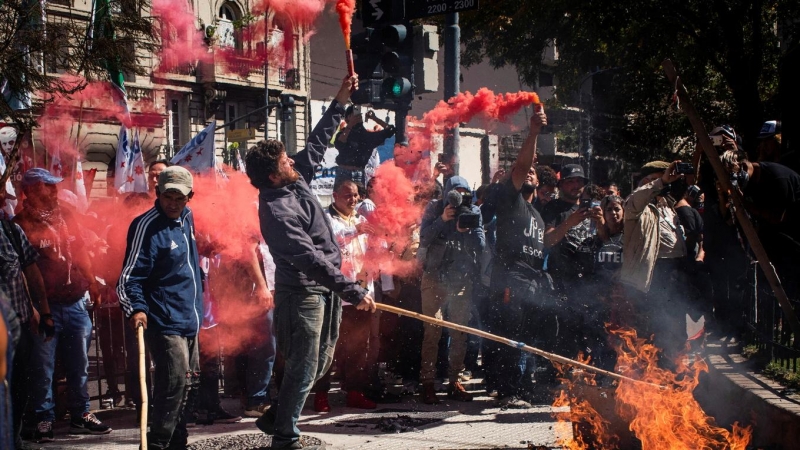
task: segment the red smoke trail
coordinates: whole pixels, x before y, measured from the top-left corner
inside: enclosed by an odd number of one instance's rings
[[[376,209],[369,219],[370,223],[376,227],[377,234],[369,237],[369,249],[364,266],[370,273],[377,273],[380,269],[383,273],[401,276],[407,276],[414,272],[416,265],[416,261],[400,261],[399,254],[411,241],[411,232],[421,218],[422,210],[420,206],[414,203],[415,187],[402,169],[392,164],[381,164],[375,174],[371,198],[376,205]],[[382,241],[387,244],[382,246]]]
[[[162,47],[156,72],[165,72],[178,69],[187,64],[193,64],[198,61],[211,61],[211,56],[203,39],[203,33],[196,28],[196,20],[195,13],[189,8],[189,3],[184,0],[153,0],[152,5],[153,15],[159,18],[161,23],[158,31],[161,41]]]
[[[424,151],[433,149],[432,140],[433,135],[454,127],[461,123],[465,123],[477,118],[483,119],[485,128],[489,128],[493,123],[502,122],[506,120],[525,106],[539,103],[538,94],[531,92],[523,92],[503,94],[497,94],[486,88],[481,88],[474,95],[469,92],[462,92],[447,102],[441,101],[434,108],[423,115],[422,119],[416,122],[422,124],[422,129],[409,129],[411,149]]]
[[[343,33],[346,49],[350,50],[352,16],[353,16],[355,9],[355,0],[337,0],[336,5],[336,10],[339,15],[339,22]]]
[[[227,182],[219,180],[212,175],[194,177],[194,195],[189,205],[193,212],[197,235],[208,241],[206,249],[213,262],[215,255],[220,255],[219,266],[213,265],[209,272],[209,283],[215,304],[215,318],[220,325],[218,337],[206,343],[205,351],[215,352],[219,345],[224,347],[227,354],[237,353],[252,344],[264,339],[263,323],[251,320],[259,318],[264,309],[251,295],[253,291],[253,279],[246,269],[251,260],[261,235],[257,207],[258,194],[246,175],[240,172],[229,171]]]

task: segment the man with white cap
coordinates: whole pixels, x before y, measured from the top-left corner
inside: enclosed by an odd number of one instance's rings
[[[35,435],[36,441],[45,442],[53,440],[52,426],[55,419],[55,407],[52,384],[57,348],[63,348],[69,398],[68,403],[71,419],[70,434],[108,434],[112,429],[103,424],[89,411],[88,376],[88,352],[92,330],[92,325],[84,298],[88,289],[92,301],[99,305],[98,284],[94,277],[90,260],[85,250],[79,227],[73,216],[58,204],[58,184],[63,180],[42,168],[32,168],[25,173],[22,180],[22,188],[26,198],[23,208],[14,220],[26,234],[32,246],[38,250],[39,258],[37,262],[41,272],[52,317],[43,316],[42,320],[52,320],[55,331],[53,338],[47,341],[43,335],[34,337],[31,365],[33,369],[30,383],[31,403],[35,411],[38,423]]]
[[[120,304],[132,328],[144,327],[155,368],[153,380],[153,419],[148,436],[149,449],[182,449],[186,447],[188,436],[185,413],[187,400],[194,397],[190,392],[196,390],[199,380],[198,334],[203,315],[202,282],[192,213],[187,204],[193,195],[193,178],[189,171],[179,165],[165,168],[159,175],[155,206],[134,220],[129,227],[124,264],[117,287]]]

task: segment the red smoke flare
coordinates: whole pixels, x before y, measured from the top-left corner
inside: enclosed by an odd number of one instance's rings
[[[337,0],[336,5],[336,10],[339,15],[339,22],[343,33],[346,49],[350,49],[351,26],[352,22],[352,17],[355,10],[355,0]]]
[[[433,150],[432,136],[437,133],[441,133],[446,129],[450,129],[461,123],[469,122],[475,118],[482,118],[485,122],[484,126],[488,128],[494,123],[504,121],[525,106],[539,103],[538,94],[531,92],[523,92],[503,94],[497,94],[486,88],[481,88],[474,95],[469,92],[463,92],[446,102],[440,101],[435,108],[423,115],[422,120],[415,121],[423,126],[409,131],[411,148],[420,151]]]
[[[368,254],[365,258],[364,266],[370,273],[377,273],[379,270],[386,274],[402,276],[409,276],[416,268],[416,261],[401,261],[398,255],[410,244],[412,231],[421,218],[422,210],[420,206],[414,203],[415,187],[402,169],[392,164],[381,164],[376,171],[371,198],[376,206],[375,212],[369,216],[369,221],[377,230],[377,234],[370,237]]]
[[[152,0],[152,14],[160,19],[160,26],[158,30],[162,46],[159,56],[159,62],[156,72],[165,72],[178,69],[187,64],[193,64],[199,61],[211,61],[211,56],[204,42],[202,33],[196,27],[196,17],[185,0]]]

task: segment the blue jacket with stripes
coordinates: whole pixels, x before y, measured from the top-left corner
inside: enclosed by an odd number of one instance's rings
[[[157,199],[153,208],[134,219],[129,228],[127,238],[127,247],[122,270],[117,286],[117,291],[124,314],[129,318],[136,312],[144,312],[148,319],[148,330],[163,334],[189,337],[197,335],[203,318],[203,302],[202,275],[194,232],[194,225],[191,210],[185,207],[179,220],[166,217]]]

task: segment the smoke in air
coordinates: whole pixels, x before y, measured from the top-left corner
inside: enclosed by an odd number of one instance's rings
[[[400,255],[411,242],[411,233],[419,219],[422,211],[420,206],[414,203],[415,187],[402,169],[392,164],[382,164],[375,173],[371,198],[377,206],[374,213],[370,215],[369,221],[376,229],[377,234],[370,237],[370,244],[367,257],[365,257],[365,266],[368,271],[374,273],[381,271],[386,274],[402,276],[409,276],[415,269],[415,260],[405,261],[400,259]]]
[[[350,49],[351,41],[351,31],[352,17],[355,10],[355,0],[336,0],[336,10],[339,16],[339,22],[343,33],[346,49]]]
[[[158,32],[162,45],[159,64],[155,72],[166,72],[175,70],[187,65],[202,61],[208,62],[212,61],[212,56],[208,51],[203,39],[203,33],[197,29],[195,15],[186,1],[182,0],[153,0],[152,5],[153,15],[159,18],[161,23]]]
[[[487,88],[481,88],[474,95],[469,92],[463,92],[452,98],[448,102],[441,101],[431,110],[427,112],[418,120],[412,120],[417,127],[410,128],[409,133],[411,150],[426,151],[433,149],[433,135],[467,122],[477,119],[483,120],[484,128],[489,129],[496,123],[505,121],[511,116],[526,106],[540,103],[537,93],[523,91],[515,93],[496,94]]]

